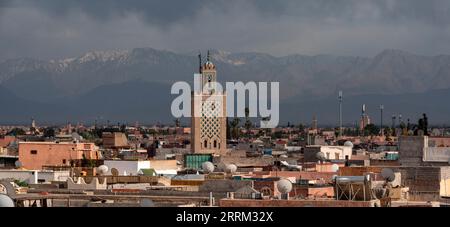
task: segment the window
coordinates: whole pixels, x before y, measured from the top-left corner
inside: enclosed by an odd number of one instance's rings
[[[207,141],[205,139],[204,144],[204,148],[207,148]]]
[[[66,159],[63,159],[62,162],[64,164],[66,164]]]
[[[37,154],[37,150],[32,150],[31,149],[30,154],[35,155]]]
[[[214,140],[214,148],[217,148],[217,142],[218,141]]]

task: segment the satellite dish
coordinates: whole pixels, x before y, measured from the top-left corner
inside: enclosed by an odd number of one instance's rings
[[[97,170],[97,171],[99,175],[103,175],[107,174],[109,168],[107,167],[109,166],[103,165],[102,165],[98,167]]]
[[[382,177],[386,180],[386,181],[391,182],[395,180],[395,175],[392,169],[388,168],[383,168],[381,172]]]
[[[353,148],[354,146],[352,142],[350,141],[346,141],[344,144],[344,146]]]
[[[237,169],[237,166],[233,164],[230,164],[226,166],[225,171],[227,173],[235,173]]]
[[[149,199],[145,198],[141,200],[140,205],[142,207],[155,207],[155,205],[153,201]]]
[[[316,158],[322,161],[326,160],[325,155],[323,152],[319,152],[316,154]]]
[[[280,179],[277,183],[277,187],[278,191],[282,193],[282,194],[286,194],[290,192],[292,189],[292,185],[291,181],[290,181],[286,179]]]
[[[0,194],[0,207],[15,207],[14,202],[9,196],[2,194]]]
[[[339,170],[339,166],[336,164],[334,164],[331,166],[332,172],[337,172]]]
[[[214,167],[215,168],[213,163],[209,162],[205,162],[202,164],[202,168],[205,173],[210,173],[214,171]]]
[[[118,176],[119,175],[119,171],[115,168],[112,168],[111,170],[111,174],[114,176]]]
[[[81,174],[81,170],[77,168],[74,168],[73,171],[74,176],[80,176]]]
[[[21,161],[17,160],[15,163],[16,168],[21,168],[23,165]]]

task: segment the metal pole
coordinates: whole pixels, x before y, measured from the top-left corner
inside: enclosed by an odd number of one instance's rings
[[[380,115],[381,113],[380,120],[380,124],[381,136],[385,135],[384,134],[383,125],[383,115],[384,105],[380,105]]]
[[[339,137],[342,137],[342,107],[343,95],[342,91],[339,91]]]

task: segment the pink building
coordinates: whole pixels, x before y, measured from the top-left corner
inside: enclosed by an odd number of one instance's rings
[[[75,162],[83,159],[83,154],[86,159],[98,159],[99,155],[99,151],[97,146],[93,143],[62,142],[19,142],[19,161],[21,161],[23,167],[27,169],[42,169],[43,166],[70,166],[70,162]]]

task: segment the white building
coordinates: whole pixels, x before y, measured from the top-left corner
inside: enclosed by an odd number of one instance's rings
[[[327,160],[342,160],[347,159],[345,158],[351,159],[352,153],[352,147],[348,146],[325,146],[316,145],[312,146],[309,146],[305,147],[304,154],[305,160],[308,161],[317,161],[317,153],[322,152]]]
[[[111,170],[115,168],[118,172],[120,177],[121,176],[134,176],[138,175],[139,170],[144,169],[150,169],[150,162],[149,160],[137,161],[115,160],[104,160],[104,165],[108,166],[108,171],[107,175],[112,175]]]
[[[45,170],[47,171],[27,170],[18,170],[12,169],[14,170],[0,170],[0,180],[5,179],[12,179],[21,181],[25,182],[29,184],[48,183],[54,181],[67,181],[67,180],[70,176],[70,175],[69,171],[53,171]]]

